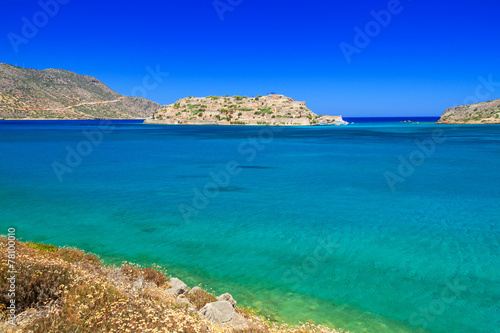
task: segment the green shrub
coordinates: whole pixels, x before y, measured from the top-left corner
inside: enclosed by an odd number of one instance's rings
[[[60,249],[57,246],[44,244],[41,243],[29,242],[25,244],[27,245],[25,246],[39,250],[43,252],[56,252]]]

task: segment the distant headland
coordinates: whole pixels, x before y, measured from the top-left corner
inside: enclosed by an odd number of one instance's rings
[[[7,64],[0,64],[0,119],[105,119],[144,119],[160,108],[160,104],[142,98],[124,96],[114,91],[95,78],[90,76],[80,75],[70,71],[59,69],[50,69],[40,70],[18,67]]]
[[[447,109],[442,115],[438,123],[445,124],[500,124],[500,99],[468,105],[463,105]]]

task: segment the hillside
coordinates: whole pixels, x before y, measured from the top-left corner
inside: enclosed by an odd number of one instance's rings
[[[500,99],[469,105],[463,105],[448,109],[443,113],[438,123],[453,124],[467,123],[468,124],[500,124]]]
[[[21,118],[44,119],[59,118],[74,119],[103,118],[145,118],[149,116],[161,106],[156,103],[139,97],[126,97],[115,92],[95,78],[74,73],[69,71],[58,69],[51,69],[39,70],[22,68],[6,64],[0,64],[0,118],[10,118],[17,119]]]
[[[121,267],[109,267],[102,264],[98,257],[80,250],[36,243],[23,243],[0,236],[0,246],[9,251],[9,261],[7,255],[0,257],[0,331],[7,333],[30,332],[34,333],[115,332],[157,332],[226,333],[234,332],[275,333],[336,333],[337,331],[324,327],[308,324],[297,326],[275,323],[258,316],[255,310],[241,306],[227,292],[218,297],[196,286],[190,288],[177,278],[169,278],[164,269],[157,266],[146,268],[125,262]],[[14,286],[15,296],[9,291]],[[17,273],[12,276],[13,266]]]
[[[282,95],[270,95],[257,97],[237,96],[227,96],[189,97],[178,100],[176,103],[164,106],[145,121],[149,123],[166,124],[190,124],[239,125],[314,125],[312,124],[342,122],[341,116],[321,116],[317,115],[307,108],[305,102],[300,102]]]

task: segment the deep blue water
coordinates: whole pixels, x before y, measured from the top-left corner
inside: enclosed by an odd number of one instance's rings
[[[289,127],[215,126],[169,126],[116,123],[100,128],[98,123],[34,122],[0,123],[0,225],[5,235],[8,227],[16,227],[18,236],[26,240],[74,246],[100,254],[110,264],[125,260],[145,264],[158,263],[192,286],[202,282],[217,293],[230,292],[240,304],[258,308],[272,318],[293,322],[309,320],[358,332],[497,332],[500,325],[500,171],[500,125],[460,126],[377,122],[342,126]]]
[[[434,123],[438,121],[441,117],[415,117],[411,116],[409,117],[343,117],[344,120],[350,123],[356,123],[354,124],[361,123],[395,123],[407,121],[418,122],[430,122]]]
[[[102,123],[111,124],[142,124],[144,121],[144,119],[113,119],[109,120],[103,119],[89,119],[85,120],[0,120],[0,125],[2,126],[11,125],[15,126],[24,125],[33,125],[38,128],[41,125],[45,126],[50,125],[58,125],[56,126],[65,125],[65,126],[72,125],[78,126],[85,125],[98,125]]]

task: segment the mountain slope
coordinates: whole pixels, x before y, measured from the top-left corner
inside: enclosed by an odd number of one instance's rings
[[[99,118],[146,118],[160,108],[159,104],[142,98],[134,97],[126,97],[115,92],[95,78],[74,73],[66,70],[56,69],[37,70],[17,67],[6,64],[0,64],[0,118],[67,118],[76,119]]]
[[[475,124],[487,124],[500,123],[500,99],[468,105],[463,105],[448,109],[443,113],[438,123],[443,123],[458,124],[462,123]]]

